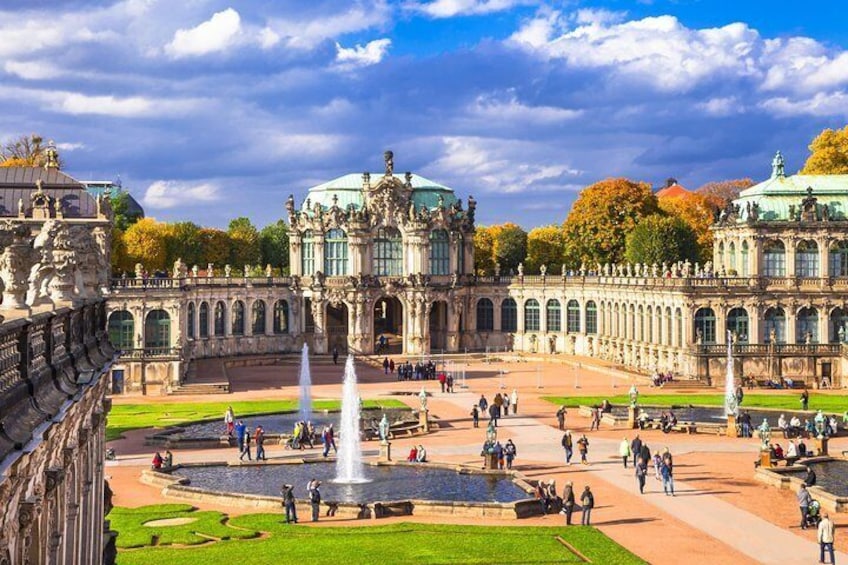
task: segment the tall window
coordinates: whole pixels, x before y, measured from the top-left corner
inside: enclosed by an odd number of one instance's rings
[[[573,299],[568,301],[567,306],[567,333],[576,333],[580,332],[580,310],[578,301]]]
[[[585,306],[585,326],[587,334],[597,334],[598,330],[598,325],[597,321],[598,317],[597,306],[594,301],[588,301]]]
[[[677,308],[675,314],[676,318],[677,340],[676,344],[678,347],[683,345],[683,323],[682,310],[679,308]]]
[[[840,241],[833,244],[829,250],[830,276],[841,277],[848,277],[848,241]]]
[[[284,300],[278,300],[275,304],[274,308],[273,325],[273,330],[275,334],[284,334],[288,332],[288,318],[289,312],[288,303]]]
[[[749,276],[749,261],[748,257],[749,247],[747,241],[743,241],[741,247],[741,255],[740,259],[741,265],[740,274],[743,276]]]
[[[736,257],[736,248],[735,243],[731,242],[728,247],[728,270],[733,272],[728,274],[734,275],[738,274],[737,268]]]
[[[260,300],[256,300],[252,306],[252,333],[255,335],[260,335],[265,333],[266,329],[266,306],[264,301]]]
[[[637,317],[639,326],[638,337],[638,341],[644,341],[645,337],[645,322],[643,310],[643,307],[640,305],[637,310]]]
[[[188,337],[192,339],[196,338],[195,331],[195,318],[196,314],[195,310],[195,306],[193,302],[188,302],[187,324],[188,328],[187,329]]]
[[[458,255],[457,260],[457,270],[459,274],[465,274],[465,269],[464,265],[465,257],[464,238],[460,235],[457,239],[457,251]]]
[[[716,318],[712,308],[700,308],[695,315],[695,330],[696,336],[700,335],[701,343],[706,344],[712,344],[716,343]]]
[[[559,301],[555,299],[551,299],[547,301],[546,310],[546,332],[557,332],[561,331],[561,306]]]
[[[517,332],[517,305],[513,298],[506,298],[501,305],[501,332]]]
[[[840,307],[836,307],[831,313],[829,322],[830,330],[830,334],[829,338],[831,343],[844,343],[848,342],[848,311],[844,310]]]
[[[400,232],[394,228],[380,228],[374,240],[373,273],[378,276],[394,276],[403,274],[403,263],[402,240]]]
[[[207,302],[202,302],[199,309],[199,334],[201,338],[207,338],[209,334],[209,307]]]
[[[745,344],[749,343],[749,317],[747,312],[744,308],[738,307],[729,311],[727,315],[727,329],[735,335],[736,342],[739,343]]]
[[[314,274],[315,265],[314,264],[314,236],[312,230],[307,230],[303,235],[302,239],[301,258],[301,262],[302,274],[306,276],[310,276]]]
[[[129,350],[134,348],[134,319],[131,313],[125,310],[113,312],[109,317],[108,324],[108,332],[110,341],[115,348],[121,350]]]
[[[795,276],[800,277],[819,277],[819,261],[818,246],[815,241],[806,240],[798,243],[796,250]]]
[[[434,275],[446,275],[450,274],[450,264],[449,241],[448,232],[442,228],[431,231],[429,239],[430,246],[429,257],[429,265],[430,273]]]
[[[232,307],[232,335],[244,335],[245,329],[245,307],[243,302],[239,300],[236,300]]]
[[[718,246],[718,267],[726,266],[725,247],[723,242],[720,242]]]
[[[647,343],[653,343],[653,328],[654,324],[653,313],[653,309],[650,305],[646,309],[647,334]]]
[[[225,332],[225,307],[223,301],[218,301],[215,306],[214,315],[214,335],[217,337],[224,336]]]
[[[150,311],[147,315],[145,323],[145,348],[165,348],[170,347],[170,319],[168,314],[164,310],[158,309]]]
[[[763,275],[770,277],[785,277],[785,247],[782,241],[778,240],[770,240],[764,243],[763,252],[763,258],[764,264]]]
[[[530,299],[525,302],[524,313],[525,331],[540,331],[540,306],[537,300],[533,299]]]
[[[477,302],[476,309],[476,326],[478,331],[493,331],[494,327],[493,312],[493,304],[491,300],[487,298],[482,298]]]
[[[348,245],[347,236],[344,230],[340,229],[331,229],[326,233],[324,247],[324,274],[330,276],[343,276],[348,274]]]
[[[776,307],[772,307],[765,312],[764,319],[764,343],[770,343],[773,341],[777,343],[786,343],[785,322],[785,314],[782,308]]]
[[[796,343],[807,343],[808,337],[810,343],[819,343],[818,322],[818,311],[814,308],[805,307],[800,310],[796,317]]]

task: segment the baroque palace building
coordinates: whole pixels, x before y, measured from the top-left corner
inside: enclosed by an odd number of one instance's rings
[[[781,155],[775,157],[770,178],[747,190],[724,210],[714,228],[714,259],[706,264],[618,265],[582,265],[557,273],[524,274],[473,273],[476,200],[469,195],[464,203],[451,189],[412,173],[395,174],[392,152],[385,152],[385,172],[346,175],[310,189],[300,207],[291,196],[286,203],[290,227],[290,277],[249,276],[224,266],[189,267],[178,261],[170,278],[148,278],[139,264],[136,277],[113,281],[108,307],[108,327],[112,342],[123,354],[111,373],[114,393],[155,393],[172,391],[191,377],[194,361],[205,358],[278,354],[296,351],[306,342],[317,354],[338,350],[371,355],[380,349],[381,336],[386,339],[385,353],[418,356],[444,352],[507,350],[539,354],[575,355],[606,360],[638,372],[666,371],[716,384],[724,380],[727,336],[732,339],[737,375],[840,385],[848,368],[843,343],[848,337],[848,176],[786,176]]]
[[[114,563],[114,535],[103,520],[110,507],[111,494],[104,480],[104,429],[110,401],[106,398],[109,368],[117,355],[108,341],[105,295],[109,290],[111,219],[108,200],[91,197],[82,184],[59,171],[55,146],[48,147],[46,168],[24,167],[0,168],[0,279],[3,285],[0,306],[0,498],[5,506],[0,518],[0,565],[83,564]]]

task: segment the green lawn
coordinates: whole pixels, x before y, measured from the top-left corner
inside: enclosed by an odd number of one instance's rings
[[[170,527],[175,531],[168,534],[162,532],[169,527],[155,528],[159,546],[120,551],[118,565],[183,565],[187,563],[257,565],[280,562],[295,563],[299,565],[340,561],[346,565],[383,563],[448,564],[513,564],[578,563],[583,562],[555,539],[560,536],[593,562],[614,565],[644,564],[644,562],[594,528],[584,527],[533,527],[505,526],[501,527],[402,523],[357,527],[310,528],[302,525],[286,525],[281,514],[252,514],[232,518],[224,525],[212,525],[208,518],[187,525]],[[189,512],[177,505],[164,505],[132,510],[117,508],[109,515],[113,528],[119,532],[119,547],[138,546],[139,541],[152,538],[143,522],[161,517],[187,517],[216,514],[211,512]],[[205,536],[221,540],[221,529],[233,531],[229,537],[256,537],[260,532],[268,534],[260,539],[213,541],[194,547],[162,547],[163,543],[192,545]],[[121,541],[125,535],[130,542]]]
[[[159,428],[204,420],[223,419],[224,413],[228,406],[232,406],[236,418],[297,410],[299,403],[295,400],[271,400],[267,401],[250,401],[178,403],[120,404],[114,404],[108,416],[106,432],[107,441],[120,438],[124,432],[136,429],[160,427]],[[379,400],[367,400],[362,403],[365,408],[404,408],[408,406],[397,399],[381,399]],[[340,400],[314,400],[313,405],[315,410],[340,410]]]
[[[639,404],[664,406],[681,405],[720,406],[724,405],[724,396],[720,394],[703,394],[675,395],[645,394],[639,396]],[[801,410],[800,391],[796,394],[745,394],[743,401],[742,408],[770,408],[792,410]],[[624,394],[609,397],[601,396],[547,396],[542,399],[558,406],[563,404],[568,407],[599,405],[605,398],[613,404],[629,404],[629,396]],[[809,410],[822,410],[829,413],[841,413],[848,409],[848,396],[842,395],[821,395],[811,392],[809,406]]]

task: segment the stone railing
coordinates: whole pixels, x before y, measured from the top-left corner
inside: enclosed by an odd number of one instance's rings
[[[121,359],[128,360],[155,360],[178,359],[181,357],[181,349],[174,347],[150,347],[141,349],[126,349],[120,351]]]
[[[836,343],[830,344],[741,344],[737,343],[732,346],[733,355],[750,356],[766,356],[772,353],[776,356],[838,356],[847,352],[845,344]],[[709,356],[725,356],[728,347],[724,344],[702,344],[692,346],[692,353]]]

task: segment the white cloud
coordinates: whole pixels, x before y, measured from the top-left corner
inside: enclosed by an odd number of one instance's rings
[[[275,44],[282,41],[285,46],[295,49],[311,49],[327,39],[334,39],[346,34],[358,32],[384,25],[389,21],[392,11],[386,0],[357,1],[347,10],[320,17],[271,18],[264,33],[265,42]]]
[[[490,96],[479,96],[468,109],[469,114],[483,119],[524,124],[541,125],[556,123],[573,119],[582,115],[583,111],[549,106],[528,106],[517,100],[514,94],[504,101]]]
[[[843,91],[829,93],[820,92],[809,98],[794,100],[787,97],[778,97],[765,100],[759,105],[764,109],[779,116],[793,116],[804,115],[820,117],[839,116],[848,117],[848,95]]]
[[[5,63],[3,67],[5,72],[26,80],[42,80],[54,78],[63,75],[64,71],[51,63],[47,61],[40,60],[24,61],[14,61],[10,60]]]
[[[86,144],[79,142],[64,142],[55,144],[58,150],[65,151],[69,151],[67,152],[81,150],[86,148]]]
[[[168,180],[159,180],[152,183],[147,189],[143,198],[143,204],[152,208],[162,209],[173,208],[178,206],[212,202],[220,200],[219,188],[216,184],[209,182],[195,184],[187,182]]]
[[[241,19],[238,12],[231,8],[216,13],[208,20],[192,28],[186,29],[180,29],[176,31],[172,41],[164,48],[166,53],[174,58],[197,56],[223,51],[232,45],[237,39],[241,31]]]
[[[736,96],[731,96],[727,97],[720,97],[712,98],[704,102],[696,104],[696,107],[710,115],[720,117],[743,113],[745,110],[744,106]]]
[[[336,43],[337,54],[336,58],[336,62],[339,68],[348,69],[372,65],[379,63],[386,55],[391,44],[391,40],[387,38],[372,41],[363,46],[358,44],[350,48],[343,47],[338,43]]]
[[[427,2],[408,2],[405,7],[410,10],[425,14],[434,18],[447,18],[457,16],[486,14],[495,12],[508,10],[518,6],[537,5],[539,0],[434,0]]]

